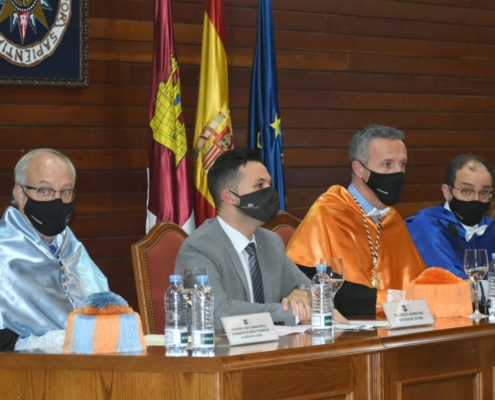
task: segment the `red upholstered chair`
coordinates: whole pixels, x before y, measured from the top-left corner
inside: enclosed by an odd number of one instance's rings
[[[279,211],[277,215],[274,220],[270,223],[263,225],[263,227],[272,231],[278,234],[282,239],[286,248],[291,238],[301,221],[290,214],[284,211]]]
[[[169,284],[169,276],[173,273],[178,252],[181,245],[188,235],[178,225],[168,222],[162,222],[154,226],[142,240],[132,245],[131,248],[139,308],[142,321],[144,334],[163,334],[165,324],[164,293]]]

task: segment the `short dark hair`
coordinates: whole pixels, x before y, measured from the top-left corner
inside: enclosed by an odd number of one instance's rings
[[[473,155],[464,154],[456,157],[450,162],[447,168],[444,183],[450,186],[454,186],[456,178],[456,173],[465,166],[468,162],[472,161],[479,164],[483,165],[490,174],[492,178],[492,182],[493,184],[495,172],[491,164],[485,159],[481,157]]]
[[[208,187],[217,208],[219,208],[221,204],[221,191],[229,187],[233,188],[238,186],[241,177],[239,171],[239,167],[244,166],[250,161],[258,162],[262,163],[262,159],[257,151],[249,148],[236,148],[225,152],[218,157],[208,172]]]

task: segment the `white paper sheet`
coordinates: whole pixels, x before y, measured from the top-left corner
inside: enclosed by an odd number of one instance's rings
[[[275,330],[279,337],[282,336],[288,335],[293,333],[300,334],[304,333],[306,330],[311,329],[311,325],[305,325],[287,326],[283,326],[275,325]]]
[[[344,324],[336,323],[335,328],[339,330],[367,330],[374,329],[382,327],[386,327],[390,325],[388,321],[357,320],[349,321],[349,324]]]

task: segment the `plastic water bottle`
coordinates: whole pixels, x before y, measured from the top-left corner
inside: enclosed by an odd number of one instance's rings
[[[165,314],[166,318],[165,329],[165,337],[166,355],[177,356],[187,355],[188,338],[187,311],[187,299],[185,290],[182,285],[182,279],[181,275],[170,275],[170,287],[166,290],[164,299],[165,305]]]
[[[495,253],[491,254],[492,260],[489,265],[488,274],[488,295],[489,301],[488,306],[488,310],[490,321],[493,321],[495,318]]]
[[[332,288],[328,274],[326,273],[327,267],[325,264],[319,264],[315,267],[317,272],[312,280],[311,285],[312,307],[312,327],[313,335],[326,336],[333,334],[333,313]]]
[[[192,322],[191,326],[192,340],[192,356],[203,357],[214,356],[214,297],[209,284],[209,279],[207,275],[198,275],[196,288],[194,290],[192,296]]]
[[[492,256],[492,260],[489,265],[488,274],[488,285],[489,291],[488,289],[489,294],[488,298],[495,298],[495,253],[492,253],[491,258]]]

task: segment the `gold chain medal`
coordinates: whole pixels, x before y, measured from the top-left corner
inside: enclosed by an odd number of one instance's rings
[[[373,288],[379,289],[381,285],[382,281],[383,280],[379,278],[377,272],[377,265],[378,263],[376,258],[373,258],[373,268],[371,280],[371,285],[372,283]]]
[[[354,201],[356,202],[359,207],[363,220],[367,236],[368,243],[370,251],[372,257],[372,261],[373,267],[371,277],[371,284],[373,288],[378,289],[381,287],[382,279],[378,277],[377,270],[378,259],[380,240],[380,235],[382,227],[381,220],[381,216],[378,217],[377,226],[378,226],[375,247],[372,241],[371,234],[366,216],[362,207],[358,201],[353,197]]]

